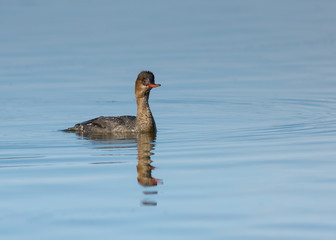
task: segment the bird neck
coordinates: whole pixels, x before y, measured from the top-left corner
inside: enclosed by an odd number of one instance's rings
[[[142,97],[138,97],[136,98],[137,106],[137,125],[139,129],[140,132],[154,132],[156,131],[156,127],[154,119],[150,109],[148,101],[149,99],[149,94],[150,93],[146,94]]]

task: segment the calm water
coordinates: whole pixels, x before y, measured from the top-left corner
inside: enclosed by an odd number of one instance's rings
[[[147,1],[143,2],[79,1],[0,1],[0,102],[0,239],[266,239],[336,239],[336,30],[336,1]],[[162,87],[152,90],[151,106],[159,130],[156,137],[144,135],[138,138],[116,139],[87,138],[59,131],[79,122],[103,115],[122,115],[135,114],[134,83],[137,73],[143,69],[153,71]]]

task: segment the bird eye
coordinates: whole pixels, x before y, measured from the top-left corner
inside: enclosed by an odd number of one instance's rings
[[[144,79],[143,81],[143,85],[147,86],[148,84],[148,79]]]

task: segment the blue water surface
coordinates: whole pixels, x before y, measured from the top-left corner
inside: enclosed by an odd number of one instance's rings
[[[265,1],[188,1],[67,1],[17,0],[0,2],[0,238],[9,240],[42,239],[254,239],[331,239],[336,238],[336,41],[336,1]],[[59,131],[80,122],[99,116],[133,115],[137,112],[134,97],[134,82],[140,70],[152,70],[161,86],[151,92],[150,105],[159,130],[156,137],[144,136],[138,139],[92,138]]]

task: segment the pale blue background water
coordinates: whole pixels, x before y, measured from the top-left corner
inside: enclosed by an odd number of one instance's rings
[[[336,1],[174,1],[42,1],[35,0],[7,1],[1,0],[0,8],[0,239],[259,239],[336,239],[336,94]],[[152,147],[153,175],[164,183],[154,187],[143,187],[137,183],[137,145],[135,141],[91,140],[59,131],[76,123],[101,115],[135,114],[134,83],[137,73],[143,69],[153,71],[162,87],[151,91],[151,105],[159,130]]]

